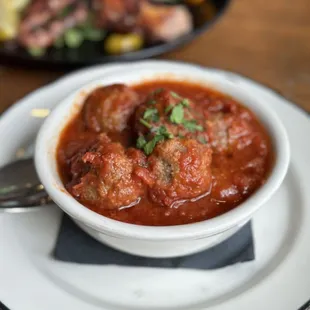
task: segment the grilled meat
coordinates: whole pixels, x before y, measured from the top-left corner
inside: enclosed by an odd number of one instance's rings
[[[21,31],[19,36],[19,40],[21,44],[28,47],[41,48],[45,48],[51,46],[57,38],[64,34],[66,30],[71,28],[86,21],[88,14],[88,9],[85,3],[79,2],[73,9],[70,13],[62,19],[60,18],[56,18],[49,21],[47,23],[44,27],[33,28],[26,31]]]

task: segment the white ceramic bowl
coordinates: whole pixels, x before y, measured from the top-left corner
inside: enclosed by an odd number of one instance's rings
[[[248,221],[253,215],[276,191],[285,177],[289,163],[290,152],[288,138],[285,130],[279,119],[264,100],[256,98],[224,76],[220,77],[206,69],[192,65],[163,61],[153,62],[144,62],[124,65],[121,69],[117,69],[101,79],[86,86],[72,94],[60,103],[47,119],[40,130],[36,142],[35,159],[36,169],[43,184],[55,203],[61,208],[84,230],[98,240],[120,250],[137,255],[152,257],[170,257],[191,254],[210,247],[229,237]],[[66,191],[58,173],[55,156],[59,136],[66,124],[80,109],[86,96],[96,87],[116,83],[136,84],[145,80],[166,79],[193,81],[213,88],[231,96],[252,110],[266,127],[272,139],[275,155],[275,163],[267,182],[249,198],[233,210],[212,219],[185,225],[156,227],[135,225],[121,222],[100,215],[83,206]]]

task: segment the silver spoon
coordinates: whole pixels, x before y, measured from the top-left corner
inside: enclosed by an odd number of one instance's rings
[[[32,158],[24,159],[13,162],[0,168],[0,212],[22,212],[34,210],[38,207],[43,206],[51,202],[51,200],[40,181],[37,175]]]

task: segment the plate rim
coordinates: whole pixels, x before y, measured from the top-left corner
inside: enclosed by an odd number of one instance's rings
[[[40,91],[43,92],[49,87],[54,86],[63,82],[67,79],[74,78],[75,75],[80,75],[83,71],[100,70],[104,70],[108,67],[112,67],[116,64],[112,64],[110,65],[99,65],[93,66],[89,68],[79,70],[71,73],[51,83],[36,90],[22,99],[18,101],[15,105],[12,106],[1,115],[2,116],[0,120],[0,126],[2,125],[3,121],[9,114],[13,113],[23,105],[29,99],[31,99],[31,96],[36,96]],[[237,77],[241,77],[241,79],[249,80],[253,84],[258,86],[269,92],[271,95],[276,96],[282,101],[282,103],[286,102],[288,106],[295,109],[295,111],[300,113],[307,118],[308,122],[310,119],[308,114],[301,111],[302,110],[297,108],[294,104],[272,90],[267,87],[240,75],[227,71],[210,68],[210,70],[221,73],[222,74],[226,74],[230,75],[234,79]],[[153,63],[157,63],[159,61],[150,61]],[[215,305],[214,309],[217,308]],[[0,305],[1,308],[1,302]]]

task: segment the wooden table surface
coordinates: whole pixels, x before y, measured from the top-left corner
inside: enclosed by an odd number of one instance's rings
[[[249,77],[274,89],[309,112],[310,112],[310,0],[275,0],[271,1],[263,0],[232,0],[231,5],[218,23],[207,32],[185,47],[165,55],[161,58],[180,60],[233,71]],[[0,112],[31,91],[54,80],[65,73],[19,68],[10,68],[3,66],[0,69]]]

